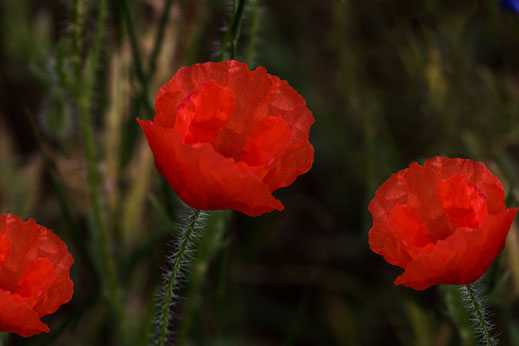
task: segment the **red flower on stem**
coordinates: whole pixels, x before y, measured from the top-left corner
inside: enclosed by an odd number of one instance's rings
[[[257,216],[275,209],[282,210],[284,205],[270,194],[278,188],[290,185],[297,177],[310,169],[313,162],[313,149],[308,140],[309,130],[314,121],[312,114],[306,107],[305,101],[287,82],[267,73],[263,66],[249,72],[247,65],[236,61],[198,64],[180,69],[176,75],[159,90],[156,101],[154,121],[139,121],[154,154],[156,168],[165,177],[172,188],[185,203],[196,209],[235,209],[251,216]]]
[[[385,258],[388,263],[402,267],[406,271],[395,280],[395,284],[401,284],[418,290],[422,290],[437,284],[469,284],[479,279],[487,270],[493,261],[503,251],[505,239],[518,208],[506,208],[504,201],[505,196],[502,184],[482,163],[464,159],[452,159],[441,157],[436,157],[425,161],[424,167],[415,162],[409,167],[393,175],[379,187],[369,206],[373,219],[373,226],[369,233],[369,241],[371,249]]]
[[[0,219],[0,331],[8,331],[27,337],[43,332],[49,332],[49,327],[40,320],[42,316],[53,313],[63,304],[71,299],[73,292],[73,284],[69,277],[70,268],[73,263],[73,259],[66,246],[53,232],[37,224],[32,218],[23,223],[20,217],[10,214],[1,214]]]

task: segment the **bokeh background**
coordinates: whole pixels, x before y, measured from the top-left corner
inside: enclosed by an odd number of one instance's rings
[[[213,212],[175,309],[178,345],[473,345],[468,319],[455,313],[452,287],[435,287],[419,292],[391,283],[401,271],[370,251],[367,240],[372,222],[367,206],[377,187],[393,173],[435,155],[481,160],[503,181],[509,206],[519,206],[519,15],[501,7],[499,1],[313,0],[249,0],[244,11],[236,58],[254,67],[259,65],[290,83],[306,100],[316,119],[309,138],[316,151],[312,170],[275,194],[287,209],[254,218],[235,212]],[[74,0],[1,0],[0,5],[0,211],[34,218],[65,240],[76,260],[71,272],[75,285],[74,298],[56,313],[44,318],[52,333],[25,339],[11,334],[6,345],[146,345],[153,327],[154,297],[158,286],[182,206],[153,167],[153,157],[134,118],[149,118],[122,1],[109,1],[106,26],[97,64],[88,64],[96,39],[99,1],[79,1],[79,18],[72,17]],[[144,91],[152,102],[159,87],[171,78],[181,66],[218,59],[222,38],[232,16],[234,2],[221,0],[175,0],[169,11],[162,45]],[[126,341],[114,337],[115,322],[100,294],[99,281],[91,264],[91,218],[84,148],[77,94],[84,92],[73,77],[76,65],[92,83],[88,112],[93,130],[102,206],[102,218],[124,292]],[[481,281],[502,345],[519,345],[519,235],[514,224],[505,250]],[[129,3],[142,65],[148,67],[166,0],[134,0]],[[79,50],[71,49],[72,36],[79,26]]]

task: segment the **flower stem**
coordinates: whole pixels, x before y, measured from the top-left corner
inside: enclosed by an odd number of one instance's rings
[[[102,278],[106,280],[103,292],[106,300],[111,302],[116,321],[119,321],[123,313],[122,295],[119,288],[112,257],[110,255],[110,248],[103,225],[101,213],[101,197],[99,189],[100,183],[100,178],[97,170],[95,148],[92,128],[90,122],[90,106],[94,90],[94,81],[95,69],[98,64],[104,36],[104,31],[107,14],[107,0],[100,0],[98,19],[93,47],[88,57],[86,69],[82,77],[81,74],[76,77],[83,87],[76,94],[78,108],[80,115],[81,127],[84,143],[85,156],[87,168],[87,177],[89,188],[89,195],[92,212],[92,221],[91,228],[94,244]]]
[[[79,0],[74,0],[72,4],[72,59],[74,72],[77,77],[81,74],[80,41],[81,34],[80,15],[80,4]]]
[[[495,342],[490,334],[491,326],[488,321],[486,317],[485,309],[477,291],[473,284],[466,284],[468,285],[462,286],[463,293],[466,295],[466,307],[470,312],[473,316],[473,318],[478,328],[477,332],[482,333],[483,340],[487,346],[494,346],[498,344]]]
[[[171,7],[173,0],[167,0],[165,5],[160,19],[159,26],[155,39],[152,54],[149,62],[148,73],[149,79],[154,74],[156,67],[157,60],[161,50],[164,33],[168,20]]]
[[[247,63],[249,67],[253,66],[254,62],[255,51],[256,45],[256,39],[258,31],[259,25],[260,0],[254,0],[251,14],[250,25],[250,29],[249,40],[247,50]]]
[[[240,33],[241,24],[245,5],[246,0],[240,0],[236,7],[236,3],[235,1],[234,12],[233,17],[230,25],[222,40],[222,44],[220,50],[218,61],[223,61],[225,57],[225,53],[229,40],[231,45],[230,52],[230,59],[236,59],[237,51],[237,44]]]
[[[197,209],[191,209],[191,213],[187,219],[185,224],[182,228],[176,251],[173,258],[172,270],[167,274],[166,279],[164,297],[161,307],[158,331],[158,346],[164,346],[166,343],[168,338],[167,336],[170,322],[171,306],[173,302],[174,290],[178,284],[179,278],[182,274],[181,271],[182,267],[187,267],[191,259],[188,254],[192,251],[192,247],[197,237],[196,231],[200,228],[201,223],[205,217],[205,213]]]
[[[128,35],[129,36],[132,50],[133,60],[134,66],[141,85],[141,98],[146,110],[150,117],[154,114],[154,107],[149,98],[149,76],[147,76],[144,70],[137,38],[134,21],[130,11],[129,5],[127,0],[121,0],[121,5],[124,18],[127,25]]]

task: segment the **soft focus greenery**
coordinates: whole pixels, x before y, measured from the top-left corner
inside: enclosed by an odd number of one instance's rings
[[[367,241],[371,220],[367,206],[377,187],[396,171],[435,155],[470,158],[482,162],[504,182],[508,206],[519,206],[519,16],[501,9],[498,1],[316,0],[247,0],[239,32],[226,34],[237,0],[172,0],[161,40],[159,36],[166,0],[108,0],[104,19],[102,1],[68,0],[4,0],[0,2],[0,211],[31,217],[56,232],[67,243],[75,259],[71,275],[76,287],[73,300],[45,318],[52,332],[26,339],[11,334],[4,345],[148,345],[156,309],[154,304],[161,277],[183,206],[154,168],[153,156],[134,118],[151,118],[155,92],[183,66],[230,56],[230,44],[221,49],[222,38],[236,43],[236,59],[249,63],[251,69],[259,65],[290,83],[306,100],[316,119],[309,138],[316,151],[313,169],[274,194],[284,202],[285,210],[251,218],[236,212],[211,212],[176,310],[176,340],[183,345],[474,345],[469,319],[460,313],[454,287],[435,287],[419,292],[392,284],[401,271],[370,251]],[[519,230],[513,225],[504,251],[479,284],[487,294],[492,319],[502,345],[519,345]],[[85,130],[82,121],[91,125],[93,167],[85,158]],[[110,265],[102,261],[101,231],[105,236]],[[117,311],[117,298],[110,298],[119,289],[124,311]],[[91,199],[99,198],[98,221]],[[112,289],[108,275],[111,264],[115,275]]]

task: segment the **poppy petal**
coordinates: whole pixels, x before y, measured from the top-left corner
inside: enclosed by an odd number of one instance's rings
[[[49,332],[48,326],[41,321],[37,313],[32,310],[19,295],[15,294],[14,295],[7,291],[0,289],[0,330],[13,332],[23,337],[28,337],[43,332]]]
[[[513,220],[519,208],[509,208],[505,212],[495,215],[489,215],[485,220],[482,227],[476,230],[465,228],[460,229],[446,239],[438,241],[435,245],[431,244],[405,268],[405,272],[394,281],[396,285],[401,284],[418,290],[422,290],[437,284],[452,284],[461,285],[471,283],[479,279],[488,269],[497,255],[501,253],[504,247],[506,236]]]
[[[226,158],[214,150],[210,144],[204,143],[193,146],[181,144],[178,134],[172,130],[156,126],[150,121],[143,122],[138,120],[144,131],[151,149],[154,153],[157,168],[168,181],[173,189],[184,202],[194,208],[203,209],[233,209],[241,211],[250,216],[256,216],[275,209],[282,210],[284,205],[271,195],[270,189],[253,174],[246,174],[238,168],[235,161],[231,158]]]

